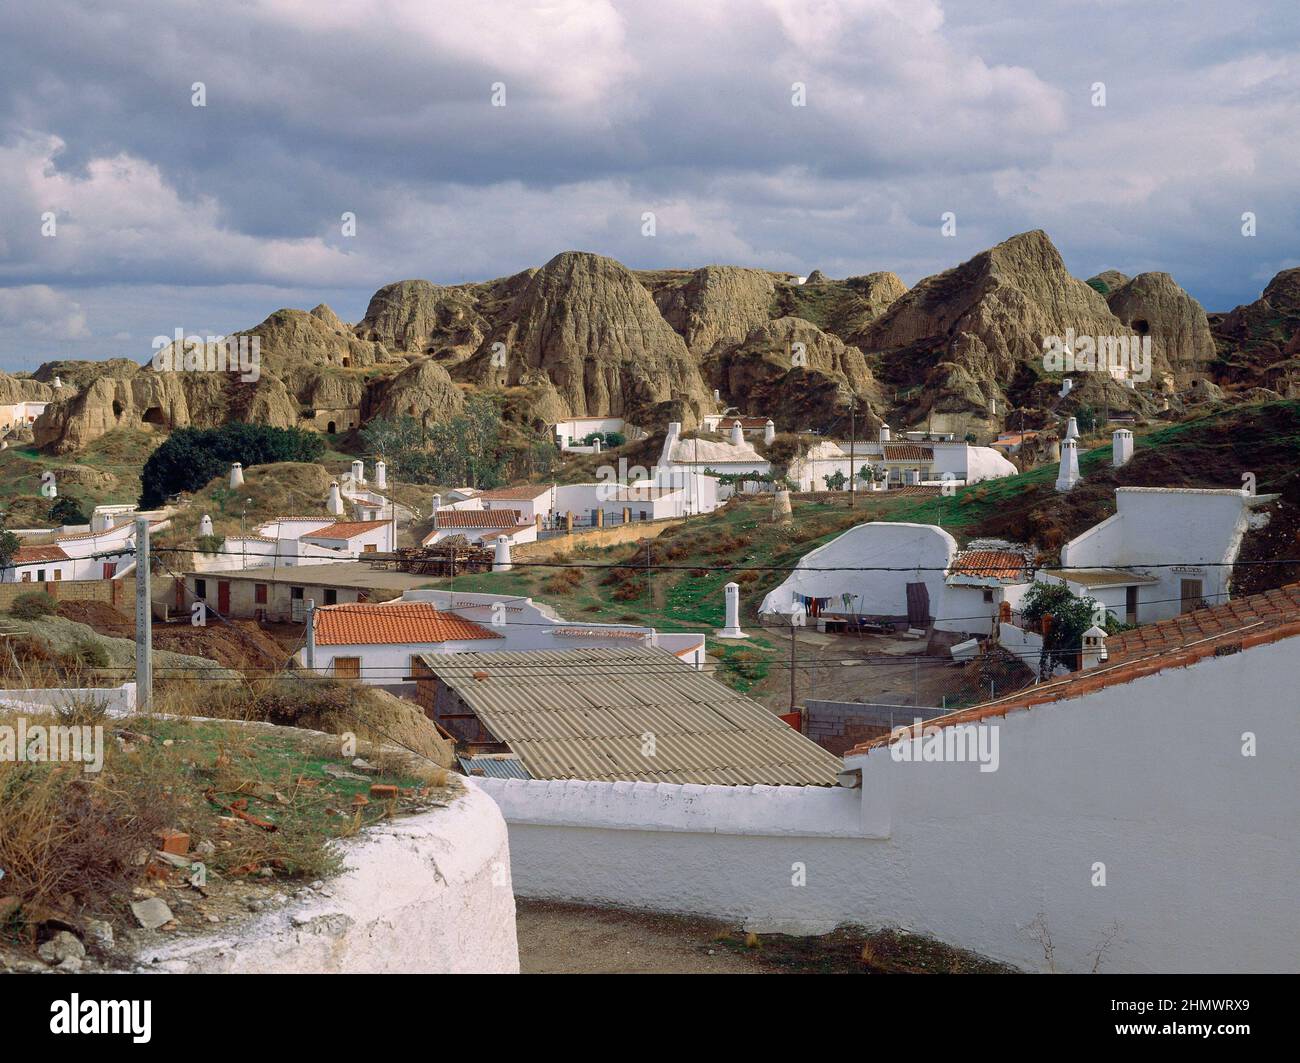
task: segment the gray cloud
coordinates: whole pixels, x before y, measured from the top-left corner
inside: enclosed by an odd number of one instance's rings
[[[476,5],[286,0],[180,8],[154,0],[114,6],[56,0],[11,14],[0,73],[0,292],[0,365],[28,369],[49,356],[147,356],[149,336],[181,326],[221,332],[252,325],[278,307],[327,301],[353,319],[379,284],[414,275],[446,283],[504,275],[572,246],[602,252],[638,268],[728,262],[841,275],[891,268],[911,282],[1025,228],[1047,228],[1075,271],[1166,269],[1213,309],[1252,299],[1274,271],[1298,261],[1293,169],[1300,141],[1300,76],[1289,4],[1242,0],[1226,33],[1209,0],[1168,9],[1137,3],[1052,4],[1007,0],[946,9],[936,0],[785,0],[640,4],[594,0]],[[957,212],[958,237],[940,237],[939,214]],[[1239,235],[1244,210],[1259,214],[1259,236]],[[657,212],[658,236],[640,236],[642,211]],[[1107,107],[1090,106],[1090,85],[1106,82]],[[342,212],[357,214],[357,237],[340,235]],[[207,107],[190,106],[193,82],[205,82]],[[504,82],[507,106],[491,107],[492,83]],[[57,236],[41,235],[43,212],[56,213]],[[805,84],[807,107],[791,106],[793,83]]]

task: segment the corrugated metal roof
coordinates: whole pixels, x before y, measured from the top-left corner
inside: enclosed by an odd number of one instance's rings
[[[427,666],[475,712],[494,737],[518,755],[533,778],[650,781],[687,783],[833,785],[842,761],[794,730],[767,708],[686,665],[665,649],[646,647],[604,647],[563,651],[492,652],[422,655]],[[653,736],[653,755],[645,754],[647,736]]]
[[[520,759],[515,756],[481,755],[458,756],[458,761],[464,774],[470,776],[506,779],[531,779],[530,775]]]

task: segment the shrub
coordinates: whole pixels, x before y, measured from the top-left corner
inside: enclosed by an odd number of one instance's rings
[[[10,613],[17,618],[27,620],[34,620],[55,614],[57,610],[57,603],[50,595],[44,592],[34,592],[17,596],[10,607]]]
[[[69,496],[61,496],[54,500],[47,514],[47,519],[61,525],[78,525],[90,523],[90,519],[81,508],[81,504],[74,498]]]
[[[140,506],[147,509],[161,505],[169,496],[184,491],[196,491],[225,471],[236,460],[246,467],[275,462],[316,462],[324,452],[324,442],[318,434],[293,428],[277,428],[258,424],[230,423],[214,429],[180,428],[151,454],[142,471]]]

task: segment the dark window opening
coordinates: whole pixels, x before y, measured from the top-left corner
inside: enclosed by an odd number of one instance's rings
[[[323,601],[326,606],[332,606],[337,604],[337,589],[324,589],[323,594]]]
[[[327,423],[327,433],[332,435],[336,433],[336,422],[332,420]]]

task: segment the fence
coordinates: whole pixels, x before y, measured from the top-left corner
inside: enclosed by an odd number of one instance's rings
[[[16,598],[25,594],[44,592],[56,600],[80,600],[104,602],[116,606],[125,606],[134,611],[135,578],[131,576],[120,579],[0,583],[0,610],[7,610]]]

